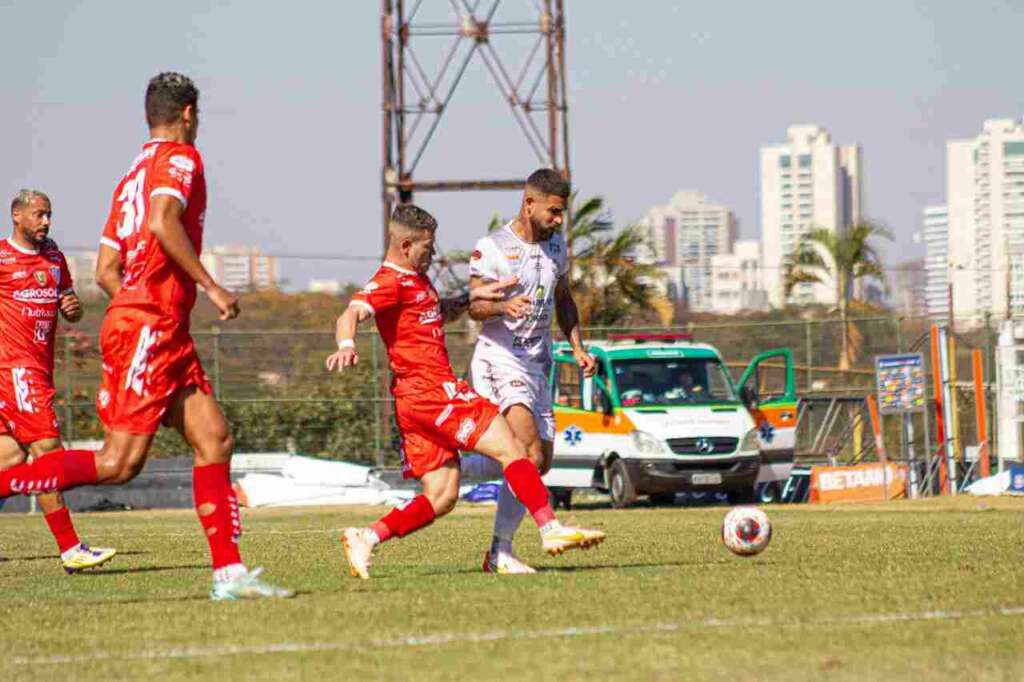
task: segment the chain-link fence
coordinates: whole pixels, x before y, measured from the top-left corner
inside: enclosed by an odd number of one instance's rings
[[[397,433],[390,419],[386,353],[374,329],[358,335],[359,365],[343,374],[327,374],[323,362],[334,347],[334,332],[297,330],[237,331],[215,330],[192,332],[215,394],[232,424],[238,451],[295,451],[386,466],[397,463]],[[874,442],[862,399],[875,390],[874,357],[880,354],[915,351],[923,353],[928,373],[932,378],[929,336],[930,321],[923,318],[872,317],[851,320],[844,363],[843,325],[837,320],[745,321],[690,324],[672,328],[587,328],[585,338],[597,341],[613,333],[685,331],[718,348],[736,379],[754,356],[768,349],[789,348],[793,355],[797,391],[802,399],[797,453],[814,459],[851,462],[875,458]],[[93,402],[100,378],[100,361],[97,338],[72,331],[58,338],[55,380],[65,439],[102,438]],[[989,325],[958,331],[957,357],[960,443],[973,444],[982,440],[974,425],[970,349],[984,350],[987,386],[994,382],[991,360],[995,334]],[[893,459],[913,448],[919,458],[937,446],[932,406],[929,413],[913,416],[913,437],[895,417],[884,420],[885,443]],[[477,332],[473,324],[466,321],[448,327],[448,347],[456,373],[466,376]],[[185,448],[178,435],[163,429],[155,444],[157,454],[180,454]],[[767,362],[760,377],[763,386],[781,386],[785,376],[782,362]],[[934,399],[934,381],[929,377],[929,404]]]

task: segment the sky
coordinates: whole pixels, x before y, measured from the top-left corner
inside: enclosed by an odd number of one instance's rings
[[[839,144],[858,144],[864,157],[864,213],[890,227],[896,240],[883,248],[887,262],[898,263],[923,253],[914,240],[923,206],[944,201],[946,139],[975,137],[986,118],[1024,116],[1024,96],[1015,48],[1024,29],[1024,2],[868,0],[853,3],[789,0],[714,3],[638,0],[630,3],[566,0],[570,156],[575,187],[584,195],[602,195],[618,223],[627,224],[680,189],[695,189],[734,209],[742,238],[760,236],[758,147],[784,141],[787,125],[821,123]],[[191,74],[202,91],[200,141],[210,188],[206,244],[257,244],[269,252],[300,257],[281,261],[291,287],[304,288],[310,278],[367,279],[380,252],[380,3],[375,0],[266,2],[181,0],[173,4],[106,0],[0,0],[1,62],[0,190],[11,196],[22,186],[40,187],[54,199],[53,236],[65,247],[95,248],[114,187],[146,138],[142,102],[147,79],[163,70]],[[481,62],[473,61],[418,169],[420,179],[525,177],[538,164]],[[417,198],[442,223],[438,241],[446,249],[470,249],[494,213],[512,216],[519,198],[510,192],[418,194]],[[415,44],[428,72],[439,62],[449,38],[418,38]],[[535,0],[502,0],[495,20],[531,19]],[[514,65],[526,58],[523,38],[495,35],[492,45]],[[449,2],[423,0],[422,20],[453,21]],[[363,259],[327,260],[324,255],[347,255]]]

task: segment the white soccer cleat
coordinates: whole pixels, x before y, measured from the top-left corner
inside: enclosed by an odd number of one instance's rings
[[[523,562],[511,552],[500,552],[496,553],[489,551],[485,553],[483,565],[483,572],[499,575],[512,575],[535,574],[536,570]]]
[[[294,591],[269,584],[260,579],[263,568],[257,568],[231,580],[215,582],[210,594],[210,600],[215,601],[253,599],[282,599],[295,597]]]
[[[82,542],[77,546],[61,556],[62,565],[66,573],[71,574],[84,570],[98,567],[109,561],[117,554],[117,550],[110,548],[90,548]]]
[[[369,568],[372,562],[373,542],[368,538],[366,529],[347,528],[343,531],[342,540],[350,575],[363,579],[369,579]]]
[[[542,533],[542,549],[553,557],[573,549],[587,549],[597,545],[604,541],[606,534],[602,531],[564,526],[558,524]]]

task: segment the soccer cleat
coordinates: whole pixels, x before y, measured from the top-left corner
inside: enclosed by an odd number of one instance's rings
[[[61,557],[63,568],[67,574],[73,574],[80,571],[100,566],[113,558],[117,553],[117,549],[107,548],[91,548],[81,543]]]
[[[587,549],[604,541],[605,533],[601,531],[557,525],[542,534],[542,547],[544,551],[553,556],[559,555],[568,550],[577,549]]]
[[[369,579],[369,568],[372,562],[373,543],[367,538],[365,529],[347,528],[343,531],[342,540],[350,575],[363,579]]]
[[[257,568],[232,580],[224,581],[215,581],[210,593],[211,601],[254,599],[268,598],[273,599],[282,599],[294,597],[296,593],[291,590],[274,586],[260,579],[263,568]]]
[[[533,574],[537,571],[523,562],[513,554],[504,552],[495,553],[487,551],[484,558],[483,567],[484,572],[499,575]]]

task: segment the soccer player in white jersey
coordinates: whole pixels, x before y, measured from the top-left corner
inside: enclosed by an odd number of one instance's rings
[[[554,417],[548,381],[552,360],[551,326],[553,316],[572,347],[573,355],[586,376],[593,376],[597,363],[582,345],[578,311],[569,286],[567,249],[561,232],[570,191],[569,183],[555,170],[541,168],[529,176],[518,216],[498,230],[478,241],[470,262],[470,289],[492,282],[514,278],[518,280],[504,301],[474,300],[470,307],[470,317],[483,323],[471,365],[474,390],[496,403],[518,439],[526,445],[527,453],[543,475],[550,469],[555,431]],[[485,557],[482,569],[495,574],[523,574],[536,572],[513,554],[512,539],[524,516],[524,508],[505,483],[500,490],[492,544]]]

